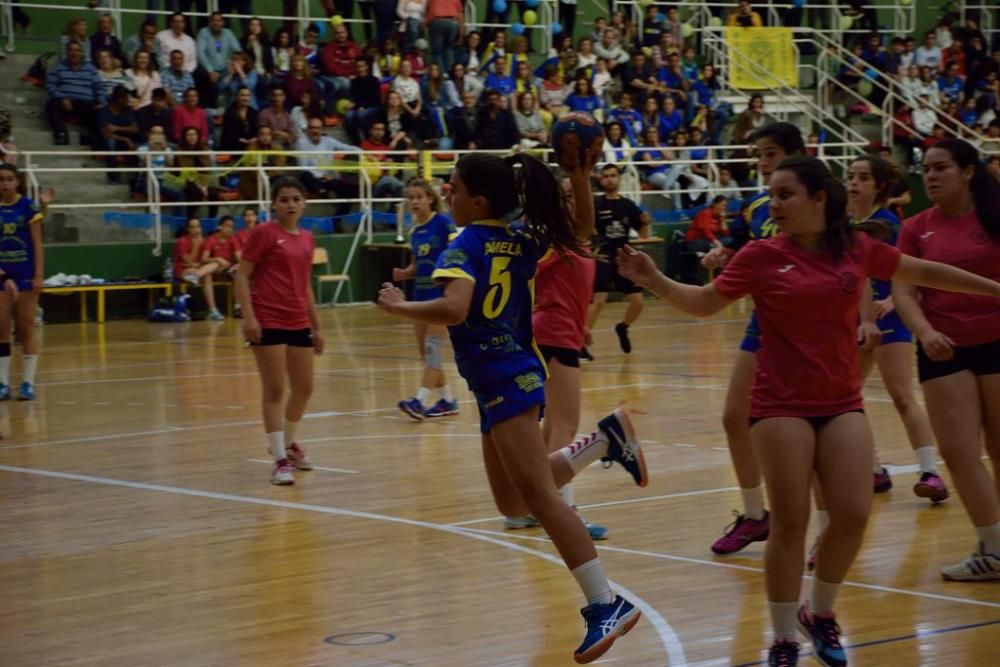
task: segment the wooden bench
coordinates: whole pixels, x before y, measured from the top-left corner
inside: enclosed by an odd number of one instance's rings
[[[44,287],[43,294],[71,294],[80,293],[80,316],[81,322],[88,322],[88,316],[87,297],[88,293],[96,293],[97,303],[97,323],[104,323],[106,319],[106,309],[105,296],[108,291],[147,290],[149,310],[153,307],[154,290],[163,290],[165,296],[170,297],[173,293],[173,284],[165,282],[130,282],[126,283],[110,283],[71,285],[54,287]]]

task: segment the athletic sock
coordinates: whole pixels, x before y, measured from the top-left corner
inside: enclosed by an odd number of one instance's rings
[[[812,591],[809,606],[811,612],[815,614],[824,615],[832,614],[840,584],[837,584],[824,581],[814,576],[812,584]]]
[[[829,513],[825,510],[817,510],[817,536],[822,535],[825,531],[829,525]]]
[[[449,384],[444,384],[439,390],[443,399],[451,403],[455,402],[455,397]]]
[[[286,419],[284,426],[284,443],[290,446],[296,442],[297,430],[300,424],[300,421],[294,421]]]
[[[11,343],[0,343],[0,383],[6,385],[10,385],[11,348]]]
[[[937,473],[936,460],[936,449],[932,446],[923,446],[916,449],[915,453],[917,457],[920,470],[923,473]]]
[[[571,507],[575,507],[575,501],[572,482],[568,482],[558,490],[565,503]]]
[[[33,384],[35,383],[35,378],[38,362],[38,354],[26,354],[22,356],[23,374],[23,381]]]
[[[571,571],[587,600],[588,605],[599,604],[610,604],[614,598],[598,557],[579,566]]]
[[[283,431],[279,431],[277,432],[267,433],[268,449],[271,454],[275,462],[280,461],[287,458],[285,447],[285,435]]]
[[[796,642],[797,622],[799,604],[795,602],[784,603],[770,602],[768,604],[772,623],[774,639],[776,641],[783,639],[790,642]]]
[[[762,485],[752,488],[741,488],[740,491],[742,496],[744,507],[744,513],[747,518],[754,520],[760,520],[764,518],[765,514]]]
[[[567,461],[573,470],[577,475],[591,464],[607,454],[608,448],[607,436],[599,431],[582,438],[560,449],[560,453]]]
[[[876,457],[873,467],[873,473],[878,474],[882,473],[883,467],[880,461]]]
[[[425,387],[420,387],[416,395],[416,399],[423,405],[425,405],[430,397],[432,392],[431,390]]]
[[[1000,521],[989,526],[981,527],[976,527],[976,531],[980,541],[983,543],[983,550],[989,554],[1000,558]]]

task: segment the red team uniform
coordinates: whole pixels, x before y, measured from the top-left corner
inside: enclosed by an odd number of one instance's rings
[[[579,367],[579,351],[584,345],[588,307],[592,297],[596,266],[595,260],[572,253],[562,256],[550,251],[539,261],[536,276],[536,300],[532,321],[535,339],[547,362],[553,356],[566,366]]]
[[[251,280],[251,300],[254,312],[262,330],[276,330],[293,331],[308,330],[310,326],[308,314],[310,294],[309,290],[312,265],[312,258],[315,242],[310,232],[300,228],[298,235],[288,232],[279,224],[259,224],[250,232],[246,245],[243,249],[243,257],[256,265]]]
[[[232,266],[237,260],[237,254],[242,248],[239,240],[235,234],[224,240],[217,233],[209,237],[202,249],[202,254],[207,253],[209,257],[217,257],[226,260]]]

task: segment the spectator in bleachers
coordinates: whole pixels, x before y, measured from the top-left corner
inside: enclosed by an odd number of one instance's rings
[[[941,104],[944,100],[938,79],[935,75],[936,69],[924,65],[920,70],[920,86],[917,97],[918,101],[922,97],[926,97],[929,103],[936,105]]]
[[[945,74],[938,79],[938,87],[940,91],[941,98],[946,101],[961,102],[964,96],[965,82],[964,77],[959,74],[959,67],[957,63],[953,63],[947,67]]]
[[[595,93],[591,79],[584,75],[576,77],[573,88],[573,92],[567,97],[565,101],[567,108],[571,111],[577,111],[586,112],[596,116],[599,121],[603,119],[602,100]]]
[[[397,158],[390,159],[386,152],[400,150],[400,142],[405,140],[401,135],[391,138],[387,137],[386,123],[380,119],[376,119],[370,125],[367,136],[361,143],[360,147],[364,152],[366,158],[385,164],[391,163]],[[383,168],[375,173],[368,171],[373,184],[373,197],[377,199],[386,198],[398,198],[402,196],[404,185],[398,176],[400,171]]]
[[[714,248],[731,247],[733,243],[726,221],[728,203],[726,197],[721,195],[716,195],[712,200],[710,205],[703,208],[693,218],[685,234],[685,239],[688,251],[699,253],[705,253]]]
[[[462,95],[463,104],[459,107],[453,108],[445,115],[449,129],[449,135],[456,150],[474,150],[478,148],[477,142],[479,115],[478,101],[479,96],[469,90]]]
[[[242,87],[238,91],[234,102],[227,108],[223,117],[222,129],[218,149],[224,151],[245,151],[249,143],[257,136],[258,124],[258,111],[252,107],[252,94],[248,88]]]
[[[198,82],[200,97],[207,108],[216,108],[220,106],[219,94],[224,90],[223,78],[232,73],[231,66],[233,55],[241,51],[241,46],[232,31],[225,27],[224,20],[220,13],[215,12],[210,15],[207,25],[199,30],[196,41],[197,61],[203,74]]]
[[[202,276],[203,294],[209,311],[206,319],[213,321],[221,321],[226,318],[217,308],[214,290],[216,280],[231,278],[231,272],[237,265],[241,252],[241,247],[235,233],[235,222],[232,216],[226,215],[219,219],[217,231],[204,242],[201,252],[199,269],[205,270]]]
[[[177,145],[178,154],[175,158],[175,166],[181,171],[175,177],[168,176],[165,180],[172,181],[172,187],[181,190],[184,196],[182,200],[190,203],[215,202],[219,200],[219,193],[216,183],[217,179],[212,170],[216,164],[198,127],[188,125],[183,130]],[[217,206],[208,204],[208,217],[215,217]],[[183,152],[197,152],[203,154],[193,155],[184,155]],[[198,207],[185,209],[192,215]]]
[[[296,52],[305,58],[307,64],[316,76],[320,74],[321,56],[321,49],[322,45],[319,42],[319,28],[316,23],[310,23],[300,37],[299,41],[296,46]]]
[[[123,87],[131,93],[134,89],[135,85],[109,51],[98,51],[95,56],[97,70],[99,79],[103,88],[104,96],[109,97],[112,90],[117,87]]]
[[[271,128],[275,140],[287,146],[292,145],[297,137],[298,131],[294,121],[286,107],[287,96],[284,90],[276,85],[271,88],[269,96],[270,105],[259,113],[258,120],[260,126]]]
[[[160,67],[162,71],[173,67],[173,51],[180,51],[183,57],[180,68],[193,75],[198,66],[198,55],[195,40],[185,32],[186,22],[184,14],[178,12],[171,15],[168,29],[160,31],[155,38],[160,47],[159,55]]]
[[[670,5],[665,12],[666,18],[663,24],[664,33],[670,36],[672,42],[675,46],[679,46],[684,43],[683,30],[683,23],[680,18],[678,6]]]
[[[579,66],[584,68],[591,67],[595,65],[599,57],[593,50],[593,41],[588,37],[582,37],[579,41],[576,52]]]
[[[452,67],[449,80],[445,82],[445,102],[446,108],[451,109],[462,108],[464,93],[473,93],[477,101],[484,87],[482,81],[477,77],[467,73],[465,66],[457,61]]]
[[[951,46],[942,49],[942,68],[947,73],[952,65],[958,65],[957,74],[963,78],[967,75],[966,62],[966,47],[962,40],[956,39]]]
[[[731,144],[749,144],[754,132],[768,122],[770,117],[764,110],[764,101],[762,95],[755,94],[750,97],[747,108],[736,117],[732,134]]]
[[[627,64],[630,59],[629,55],[619,43],[617,31],[612,28],[607,28],[603,33],[600,43],[594,45],[594,51],[598,57],[605,58],[608,62],[611,73],[617,73],[621,67]]]
[[[109,51],[114,59],[121,65],[127,62],[123,53],[120,41],[113,33],[113,22],[110,14],[103,14],[98,18],[97,25],[97,31],[90,38],[90,50],[93,55],[102,51]]]
[[[317,117],[309,120],[306,133],[298,138],[295,145],[295,151],[310,153],[297,155],[296,159],[302,170],[298,176],[309,192],[318,194],[324,198],[332,197],[339,198],[355,198],[358,194],[357,186],[346,181],[330,168],[335,165],[335,153],[360,153],[360,147],[346,144],[324,134],[323,121]],[[344,216],[350,212],[351,202],[339,202],[336,207],[336,216]]]
[[[541,108],[556,117],[560,116],[565,110],[565,101],[571,89],[564,84],[564,75],[560,67],[554,63],[547,66],[544,72],[544,78],[541,83],[539,93],[539,100]]]
[[[382,118],[387,122],[388,135],[395,138],[401,131],[405,136],[405,145],[400,144],[402,150],[413,148],[419,131],[418,118],[405,104],[400,94],[394,90],[390,90],[386,97]]]
[[[172,118],[172,111],[168,106],[167,92],[162,88],[157,88],[151,92],[151,103],[138,109],[136,113],[136,120],[139,130],[140,141],[147,141],[152,128],[159,127],[167,136],[171,136]]]
[[[98,126],[102,140],[103,148],[113,154],[106,157],[106,163],[109,170],[121,166],[134,166],[134,159],[130,157],[114,155],[118,151],[134,151],[139,137],[139,129],[130,102],[129,92],[123,86],[116,86],[108,97],[108,104],[101,108],[98,115]],[[117,184],[122,182],[121,172],[108,171],[107,176],[108,183]]]
[[[186,132],[186,128],[197,128],[201,140],[208,143],[212,143],[207,115],[205,110],[199,106],[199,95],[196,88],[190,88],[185,91],[182,103],[174,106],[172,110],[171,123],[172,134],[171,139],[176,143],[180,143],[182,136],[182,131]]]
[[[910,106],[904,103],[898,103],[893,113],[892,130],[894,144],[904,147],[904,155],[906,159],[906,165],[913,171],[917,165],[916,152],[923,144],[923,138],[914,125],[913,114]]]
[[[611,18],[610,27],[616,30],[622,45],[629,45],[634,44],[635,32],[635,25],[622,9],[613,12]]]
[[[164,178],[167,169],[173,166],[173,152],[167,142],[167,135],[165,129],[161,126],[157,125],[150,128],[145,137],[144,142],[136,150],[140,155],[137,161],[139,165],[144,167],[147,163],[152,167],[153,176],[159,184],[159,189],[161,200],[166,201],[182,201],[183,193],[178,190],[173,190],[165,183]],[[144,170],[138,172],[133,179],[132,191],[142,194],[148,194],[149,190],[148,175]]]
[[[476,143],[479,149],[496,150],[507,150],[519,143],[519,136],[512,112],[503,107],[501,93],[495,90],[487,89],[483,95],[484,103],[481,109],[477,125]]]
[[[332,105],[334,101],[349,94],[350,82],[357,74],[357,63],[362,54],[360,49],[349,37],[347,29],[344,25],[338,25],[333,28],[335,38],[324,46],[321,53],[322,64],[325,74],[321,77],[327,87],[325,94],[328,107]]]
[[[592,32],[591,32],[590,36],[593,41],[595,46],[603,40],[605,33],[609,26],[607,17],[600,16],[595,19],[594,20]]]
[[[689,93],[691,86],[691,79],[685,74],[680,54],[672,53],[667,58],[667,64],[656,71],[656,79],[659,85],[658,90],[673,97],[680,108],[685,109],[687,114],[690,115],[688,104],[691,97]]]
[[[147,51],[153,57],[154,61],[151,66],[155,69],[159,69],[155,61],[155,57],[160,53],[159,46],[156,41],[157,28],[156,23],[150,20],[146,20],[141,24],[137,33],[128,37],[122,45],[122,49],[126,62],[130,63],[134,62],[135,55],[141,50]]]
[[[271,49],[271,53],[273,64],[273,74],[275,78],[283,82],[287,76],[291,68],[291,62],[293,57],[296,53],[296,49],[293,43],[292,36],[289,31],[282,28],[276,32]]]
[[[219,88],[224,95],[223,99],[230,104],[240,90],[246,88],[250,93],[250,106],[256,110],[260,107],[257,95],[260,84],[260,79],[250,60],[250,56],[243,52],[237,52],[231,57],[225,76],[220,83]]]
[[[288,75],[284,81],[284,88],[288,98],[289,104],[293,107],[302,105],[303,94],[308,93],[313,103],[319,103],[322,99],[322,91],[313,76],[302,54],[295,54],[291,59],[291,68]]]
[[[151,104],[153,90],[162,89],[162,82],[159,72],[153,68],[153,61],[150,52],[143,50],[136,52],[132,62],[132,67],[126,70],[125,74],[131,82],[135,97],[134,108],[140,109]]]
[[[882,43],[879,33],[873,33],[866,36],[861,55],[862,59],[866,62],[867,66],[872,67],[884,72],[889,72],[889,57]]]
[[[655,71],[666,66],[668,59],[671,54],[681,52],[678,46],[669,33],[661,33],[658,43],[651,48],[649,58]]]
[[[739,0],[737,9],[730,11],[726,24],[731,27],[760,27],[764,25],[761,15],[753,9],[749,0]]]
[[[424,21],[430,42],[432,62],[436,63],[445,71],[449,71],[455,61],[455,45],[465,31],[464,6],[463,0],[427,0],[426,10]]]
[[[716,183],[712,184],[711,191],[714,196],[721,196],[727,200],[727,203],[731,201],[741,202],[744,198],[738,186],[733,177],[731,168],[725,165],[721,165],[718,169],[718,179]]]
[[[385,40],[380,49],[376,60],[373,64],[373,73],[380,78],[383,83],[390,82],[398,71],[402,58],[399,52],[397,43],[395,39],[390,38]]]
[[[623,129],[626,137],[632,146],[636,146],[640,143],[643,127],[643,114],[634,107],[634,99],[631,93],[626,92],[622,92],[620,97],[618,106],[610,111],[607,116],[609,120],[621,123]]]
[[[620,169],[626,164],[631,162],[632,155],[630,150],[633,146],[625,135],[622,123],[616,120],[612,120],[605,124],[605,138],[603,146],[603,157],[602,162],[618,165]]]
[[[421,96],[424,104],[423,113],[430,125],[430,133],[429,138],[436,139],[446,135],[446,125],[444,120],[446,96],[444,91],[445,77],[439,66],[433,63],[428,67],[428,72],[421,84]]]
[[[611,93],[613,86],[613,79],[608,69],[608,62],[604,59],[598,59],[593,71],[593,75],[591,80],[595,93],[602,101],[602,107],[607,108],[611,105]]]
[[[935,70],[939,69],[942,63],[942,51],[941,47],[937,45],[934,31],[928,31],[924,36],[923,44],[916,49],[915,58],[915,63],[921,67],[929,67]]]
[[[466,73],[473,75],[478,74],[480,67],[480,55],[479,50],[483,36],[478,31],[472,30],[464,38],[462,46],[456,48],[454,52],[455,64],[460,64],[464,66]]]
[[[927,98],[923,97],[918,100],[918,107],[912,112],[912,120],[914,128],[925,138],[931,136],[938,120],[936,112],[929,107]]]
[[[185,91],[195,87],[195,81],[192,73],[184,69],[184,53],[179,50],[173,50],[169,57],[169,67],[161,71],[161,80],[164,88],[168,95],[168,105],[174,106],[182,103]]]
[[[521,148],[533,148],[548,145],[548,136],[543,119],[537,108],[536,95],[531,91],[524,91],[518,95],[513,115],[520,140],[519,144]]]
[[[887,53],[887,61],[886,72],[893,75],[899,74],[901,71],[905,71],[905,67],[902,63],[902,58],[904,51],[904,39],[895,36],[890,43],[890,47]]]
[[[702,66],[700,79],[693,83],[691,91],[694,105],[702,104],[708,107],[711,112],[709,131],[712,143],[717,145],[721,144],[721,134],[732,113],[732,108],[729,103],[721,99],[719,93],[721,86],[716,77],[713,65],[707,63]]]
[[[643,25],[639,40],[639,47],[651,48],[659,43],[660,35],[664,33],[664,22],[663,17],[660,12],[660,7],[654,4],[649,4],[645,10],[645,15],[643,21]]]
[[[300,105],[294,107],[290,113],[296,129],[296,140],[306,133],[310,119],[317,118],[323,122],[324,117],[322,101],[321,97],[307,91],[303,93]]]
[[[534,74],[528,62],[524,61],[518,61],[514,78],[515,89],[514,92],[515,97],[521,93],[526,91],[535,93],[537,99],[538,89]]]
[[[262,166],[266,177],[272,181],[282,176],[287,176],[293,173],[283,168],[293,164],[294,159],[284,151],[275,142],[276,138],[271,127],[266,125],[262,125],[258,128],[256,137],[249,142],[243,150],[248,151],[233,166],[248,167]],[[260,179],[257,171],[242,171],[238,171],[238,184],[237,188],[239,199],[244,200],[258,200],[260,196]]]
[[[485,88],[496,90],[503,96],[509,98],[515,91],[515,82],[508,74],[508,61],[506,56],[499,56],[493,60],[493,71],[489,73],[484,82]]]
[[[254,92],[255,97],[263,99],[267,95],[270,88],[275,67],[274,56],[270,39],[265,26],[259,18],[254,17],[247,22],[245,32],[239,41],[241,50],[249,57],[253,70],[256,74],[259,82]],[[242,0],[249,3],[249,0]]]
[[[679,180],[686,191],[679,196],[675,196],[674,201],[675,208],[689,208],[703,204],[707,195],[710,183],[707,177],[707,169],[699,161],[697,154],[704,149],[691,149],[690,134],[682,129],[673,134],[672,139],[673,154],[675,159],[685,161],[680,166],[680,175]]]
[[[910,106],[915,106],[920,96],[925,93],[924,86],[920,76],[920,67],[913,65],[907,68],[905,75],[898,80],[900,93]]]
[[[916,60],[916,51],[915,49],[916,41],[912,36],[908,36],[903,41],[903,50],[899,58],[900,66],[908,68],[913,65],[917,65]]]
[[[65,146],[69,143],[66,127],[67,121],[74,116],[82,125],[81,143],[85,142],[88,136],[96,142],[95,129],[96,108],[105,103],[106,99],[97,71],[92,65],[84,61],[84,53],[81,44],[74,41],[67,45],[67,58],[58,64],[46,75],[46,87],[49,97],[46,106],[46,112],[56,145]]]
[[[409,51],[420,36],[422,30],[427,0],[398,0],[396,12],[400,22],[400,35],[403,52]]]
[[[381,87],[378,78],[371,73],[371,60],[364,58],[357,63],[357,75],[351,80],[349,109],[345,119],[346,128],[350,137],[355,141],[359,141],[366,131],[367,126],[374,117],[381,112]]]
[[[91,53],[90,41],[87,35],[87,24],[86,19],[79,17],[75,17],[70,19],[63,33],[59,39],[59,45],[58,56],[60,61],[65,61],[68,57],[68,46],[70,42],[75,42],[80,45],[83,55],[83,61],[88,63],[92,62]]]
[[[666,143],[670,137],[683,128],[684,122],[684,114],[676,108],[676,104],[674,100],[671,96],[664,96],[661,105],[658,123],[658,128],[660,136],[662,142]]]
[[[622,67],[620,71],[623,92],[629,92],[639,104],[643,104],[648,97],[655,97],[663,87],[657,80],[652,68],[645,55],[642,51],[636,51],[632,56],[630,62]]]

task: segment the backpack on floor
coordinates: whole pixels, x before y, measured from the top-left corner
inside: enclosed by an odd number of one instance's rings
[[[165,322],[169,323],[188,322],[192,320],[188,305],[191,297],[187,293],[169,298],[162,298],[158,300],[151,312],[148,319],[151,322]]]
[[[41,87],[45,84],[47,73],[47,63],[51,58],[55,56],[55,52],[47,52],[36,58],[22,77],[21,80],[29,83],[37,87]]]

